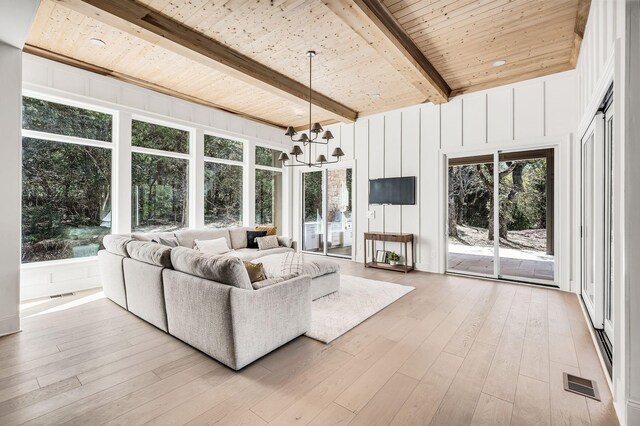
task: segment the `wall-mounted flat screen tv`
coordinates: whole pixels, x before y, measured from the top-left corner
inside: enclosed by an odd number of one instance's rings
[[[369,180],[369,204],[413,205],[415,205],[415,175],[408,177],[385,178],[377,179],[373,179]]]

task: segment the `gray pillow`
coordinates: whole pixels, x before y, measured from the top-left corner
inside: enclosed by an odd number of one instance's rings
[[[296,273],[291,275],[279,277],[271,278],[259,281],[252,283],[253,289],[257,290],[271,286],[297,277]]]
[[[258,245],[259,250],[265,250],[274,249],[279,247],[279,243],[277,237],[275,236],[266,236],[257,238],[256,237],[256,241]]]
[[[284,247],[291,248],[292,244],[292,239],[288,237],[281,236],[277,236],[278,242],[280,246]]]
[[[127,244],[127,252],[131,258],[142,262],[167,268],[172,268],[171,257],[171,248],[153,242],[139,241],[132,241]]]
[[[243,289],[252,290],[250,279],[247,271],[241,259],[237,257],[225,255],[215,255],[203,253],[196,250],[184,247],[177,247],[171,250],[171,259],[174,269],[185,273]]]

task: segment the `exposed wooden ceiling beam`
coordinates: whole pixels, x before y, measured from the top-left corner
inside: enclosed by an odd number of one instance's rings
[[[447,83],[406,33],[401,26],[384,5],[378,0],[324,0],[324,4],[375,49],[409,81],[426,96],[429,101],[436,103],[442,103],[448,100],[451,90]]]
[[[576,16],[574,31],[574,43],[570,58],[571,67],[576,67],[580,51],[581,45],[583,39],[591,4],[591,0],[579,0]]]
[[[180,93],[174,90],[121,73],[102,67],[98,66],[32,45],[26,44],[23,50],[24,52],[68,65],[101,75],[111,77],[118,80],[139,86],[160,93],[187,101],[221,110],[259,123],[284,129],[286,127],[281,123],[276,123],[243,113],[239,111],[232,110],[217,104],[195,97]]]
[[[99,21],[156,44],[173,52],[197,61],[229,75],[301,105],[309,101],[309,87],[262,64],[220,43],[133,0],[55,0],[60,4]],[[312,91],[311,100],[314,105],[330,113],[341,121],[353,122],[357,117],[356,111],[316,91]]]

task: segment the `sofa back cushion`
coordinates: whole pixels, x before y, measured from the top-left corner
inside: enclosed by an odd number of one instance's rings
[[[247,232],[254,229],[250,227],[236,227],[234,228],[230,228],[229,231],[231,243],[231,248],[235,250],[245,248],[247,247]]]
[[[133,239],[127,236],[110,234],[103,237],[103,244],[106,250],[111,253],[119,255],[124,257],[128,257],[128,253],[126,247],[129,242],[133,241]]]
[[[131,238],[138,241],[147,241],[149,242],[155,239],[161,238],[166,239],[171,239],[175,238],[175,234],[172,232],[155,232],[151,233],[135,233],[131,234]]]
[[[191,249],[195,248],[195,240],[211,240],[224,237],[227,241],[227,245],[231,247],[231,243],[228,229],[203,229],[201,230],[189,229],[174,232],[180,246]]]
[[[132,241],[127,244],[127,251],[130,258],[149,264],[159,266],[166,268],[172,268],[171,257],[171,248],[157,243],[142,241]]]
[[[186,247],[178,247],[171,250],[171,261],[175,270],[206,279],[243,289],[252,290],[250,279],[246,269],[243,263],[239,258],[231,256],[206,254]]]

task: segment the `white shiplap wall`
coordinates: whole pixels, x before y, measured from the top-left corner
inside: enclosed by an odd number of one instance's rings
[[[457,97],[442,105],[424,104],[358,119],[355,123],[328,126],[337,137],[333,142],[341,145],[347,156],[346,161],[354,160],[356,169],[355,213],[356,223],[355,260],[363,262],[363,235],[364,231],[410,232],[418,236],[418,243],[416,251],[418,268],[429,272],[442,272],[442,224],[444,208],[441,187],[443,183],[442,156],[445,152],[471,152],[494,147],[505,148],[560,141],[564,144],[577,127],[577,76],[574,70],[563,73]],[[413,206],[368,206],[368,180],[376,177],[417,176],[417,204]],[[294,179],[294,206],[300,206],[301,190],[298,179]],[[299,223],[300,209],[295,207],[293,223]],[[294,226],[294,236],[300,242],[300,229]],[[399,250],[399,246],[387,245],[387,249]],[[372,212],[373,217],[367,219],[367,211]]]

